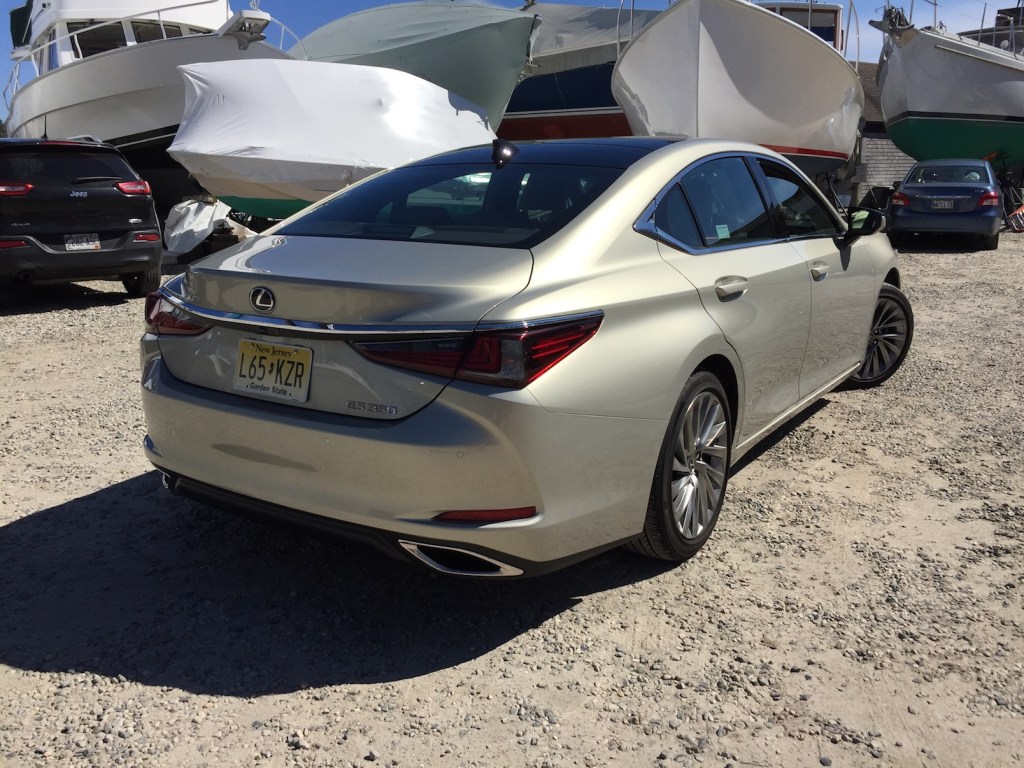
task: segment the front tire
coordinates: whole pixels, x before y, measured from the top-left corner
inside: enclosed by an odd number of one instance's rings
[[[878,386],[892,376],[902,364],[910,348],[913,336],[914,320],[911,306],[905,295],[897,287],[887,284],[882,286],[873,316],[871,332],[865,357],[860,367],[846,382],[850,388],[868,388]]]
[[[633,551],[657,559],[681,562],[694,556],[709,538],[716,523],[725,497],[730,463],[733,427],[728,399],[719,380],[710,372],[697,372],[688,380],[671,419],[656,468],[643,532],[626,546]]]

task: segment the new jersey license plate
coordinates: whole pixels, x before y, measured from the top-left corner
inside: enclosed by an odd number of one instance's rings
[[[98,235],[93,232],[88,234],[69,234],[64,237],[66,251],[98,250],[102,247]]]
[[[302,347],[289,346],[250,340],[240,340],[233,389],[283,400],[303,402],[307,400],[312,369],[312,350]]]
[[[953,208],[953,200],[945,200],[937,199],[932,201],[932,210],[949,210]]]

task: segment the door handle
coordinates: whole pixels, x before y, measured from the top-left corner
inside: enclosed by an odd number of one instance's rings
[[[819,281],[824,279],[828,276],[829,270],[828,264],[821,262],[815,262],[810,269],[810,274],[815,281]]]
[[[718,297],[723,300],[737,297],[746,291],[749,287],[749,282],[746,278],[737,276],[730,276],[717,279],[715,283],[715,290]]]

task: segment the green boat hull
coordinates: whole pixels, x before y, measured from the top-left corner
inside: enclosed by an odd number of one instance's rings
[[[249,198],[229,196],[223,196],[218,198],[233,209],[244,212],[256,217],[267,219],[283,219],[288,217],[308,206],[314,204],[309,201],[294,199]]]
[[[1024,165],[1024,121],[1005,119],[988,119],[966,116],[962,117],[922,114],[901,116],[887,125],[888,135],[901,151],[917,160],[953,158],[988,158],[997,170]]]

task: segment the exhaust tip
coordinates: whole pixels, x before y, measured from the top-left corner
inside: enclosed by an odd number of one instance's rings
[[[478,577],[510,577],[522,575],[523,569],[461,548],[414,542],[402,540],[398,542],[403,549],[434,570],[450,575]]]

